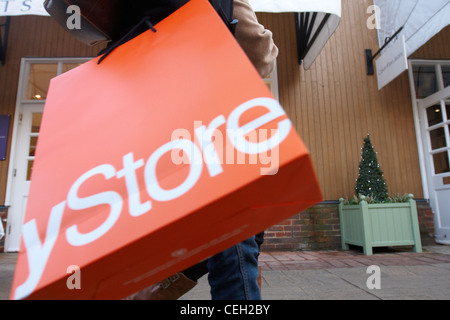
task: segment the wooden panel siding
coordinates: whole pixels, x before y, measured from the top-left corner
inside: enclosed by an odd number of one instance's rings
[[[310,69],[305,71],[297,62],[294,15],[290,13],[276,14],[258,13],[259,20],[268,28],[274,32],[274,39],[280,50],[278,61],[278,80],[280,101],[305,143],[309,147],[325,199],[330,200],[353,196],[363,138],[369,133],[391,193],[413,193],[418,199],[423,196],[408,77],[406,72],[380,91],[378,91],[376,75],[367,76],[364,49],[378,50],[377,32],[367,28],[366,22],[370,15],[366,13],[368,6],[373,5],[373,1],[345,0],[342,4],[342,18],[339,26]]]
[[[443,60],[450,60],[450,47],[449,43],[450,39],[450,26],[449,25],[431,39],[424,45],[412,54],[410,58],[415,59]]]

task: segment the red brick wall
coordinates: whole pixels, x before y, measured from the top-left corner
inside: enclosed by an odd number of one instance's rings
[[[338,204],[319,204],[284,221],[266,230],[262,251],[287,251],[310,250],[341,250],[340,222],[339,219]],[[429,245],[434,244],[434,225],[433,214],[429,204],[422,202],[417,202],[419,225],[423,245]],[[5,219],[7,212],[0,210],[0,218]],[[0,252],[3,252],[4,238],[0,242]],[[4,222],[4,227],[6,232],[6,222]]]
[[[418,213],[419,227],[421,235],[422,245],[431,245],[435,244],[434,237],[435,230],[434,227],[434,218],[432,210],[428,203],[422,202],[416,202],[417,204]]]
[[[265,240],[261,251],[285,251],[308,250],[337,250],[341,249],[341,241],[339,213],[337,203],[323,203],[317,205],[286,220],[278,224],[273,226],[265,231]],[[424,202],[417,202],[419,225],[423,245],[434,244],[434,229],[433,214],[429,205]]]

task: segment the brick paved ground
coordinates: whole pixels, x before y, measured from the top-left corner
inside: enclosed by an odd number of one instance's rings
[[[408,266],[432,264],[450,263],[450,255],[433,252],[420,253],[408,252],[379,253],[371,256],[366,256],[358,252],[352,251],[308,251],[300,252],[262,252],[259,259],[261,267],[263,271],[278,270],[300,270],[321,269],[361,267],[373,265],[386,266]]]
[[[264,299],[286,300],[361,299],[450,299],[450,246],[432,246],[424,248],[424,253],[393,250],[378,252],[371,256],[366,256],[357,251],[333,251],[262,252],[259,259],[262,272],[262,293]],[[0,300],[8,299],[17,254],[0,254]],[[206,276],[199,280],[199,284],[190,292],[181,298],[181,300],[210,300],[209,287]],[[381,290],[369,290],[366,285],[367,276],[367,266],[376,265],[381,268]]]
[[[262,286],[261,291],[264,300],[399,300],[407,299],[416,300],[450,300],[450,246],[432,246],[424,248],[424,253],[404,252],[396,250],[380,251],[371,256],[366,256],[356,251],[308,251],[286,252],[262,252],[259,259],[262,272]],[[199,280],[199,284],[191,291],[181,298],[181,300],[210,300],[209,287],[206,276]],[[369,289],[366,284],[370,274],[366,273],[371,264],[380,267],[381,273],[381,290]]]

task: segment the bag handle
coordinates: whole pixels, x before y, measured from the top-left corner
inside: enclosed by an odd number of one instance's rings
[[[150,20],[149,17],[145,17],[129,31],[119,40],[109,47],[103,52],[103,56],[98,60],[97,64],[99,64],[113,51],[118,47],[131,39],[135,31],[145,23],[148,27],[148,28],[154,32],[158,31],[154,28],[154,26]]]

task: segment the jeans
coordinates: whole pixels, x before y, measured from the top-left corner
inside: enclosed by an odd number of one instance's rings
[[[207,266],[209,274],[208,279],[211,289],[211,294],[212,300],[261,300],[260,289],[257,282],[258,274],[258,260],[259,250],[254,236],[212,257],[207,260]]]

